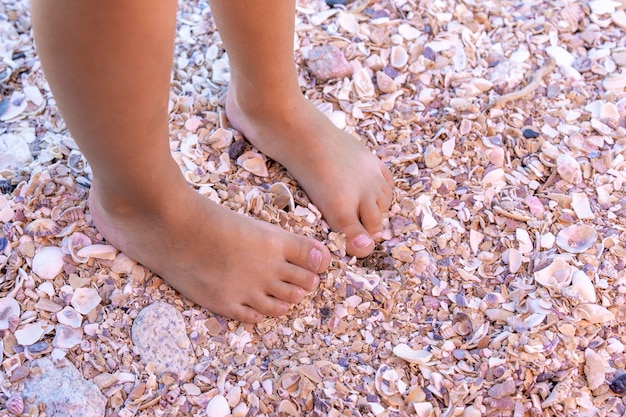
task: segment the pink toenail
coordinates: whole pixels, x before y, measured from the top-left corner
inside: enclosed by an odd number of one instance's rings
[[[311,250],[310,255],[310,264],[313,269],[313,270],[317,270],[320,268],[323,256],[322,252],[319,249],[315,248]]]
[[[373,237],[376,240],[378,240],[382,239],[383,234],[382,232],[378,232],[374,234]]]
[[[353,241],[354,246],[358,247],[359,248],[364,248],[368,246],[373,243],[372,239],[368,236],[364,234],[361,234],[356,237]]]

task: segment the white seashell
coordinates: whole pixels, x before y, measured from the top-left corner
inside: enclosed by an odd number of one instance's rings
[[[62,310],[56,313],[58,322],[64,325],[68,326],[72,328],[79,328],[82,323],[82,315],[76,311],[73,307],[67,306]]]
[[[3,297],[5,298],[0,298],[0,330],[4,330],[9,328],[9,317],[20,317],[20,306],[18,302],[13,298]]]
[[[538,271],[534,272],[534,278],[536,282],[555,291],[559,291],[570,285],[574,268],[562,259],[557,257],[550,265]]]
[[[590,9],[593,14],[601,15],[606,14],[611,14],[615,12],[617,7],[621,5],[621,3],[617,1],[611,0],[593,0],[588,3]]]
[[[0,121],[8,121],[14,119],[16,119],[22,115],[28,106],[28,102],[25,98],[24,94],[18,91],[14,91],[11,96],[8,107],[0,116]]]
[[[40,321],[27,325],[22,328],[15,331],[14,335],[17,341],[17,343],[23,346],[29,346],[35,343],[40,340],[43,335],[48,331],[51,326],[46,322],[42,321]]]
[[[555,243],[555,236],[550,232],[547,233],[542,235],[541,234],[540,243],[541,247],[545,249],[549,249],[553,247]]]
[[[256,152],[252,151],[247,151],[238,157],[237,163],[247,171],[251,173],[260,177],[265,177],[269,176],[269,172],[266,164],[264,156]]]
[[[50,236],[58,234],[61,230],[61,226],[54,221],[50,219],[43,218],[34,220],[29,223],[24,227],[24,231],[27,235],[35,237],[43,237]]]
[[[277,208],[283,209],[287,206],[291,212],[295,210],[295,204],[292,192],[287,185],[281,182],[277,182],[270,187],[270,192],[276,195],[274,202]]]
[[[600,355],[588,347],[585,351],[585,360],[584,371],[587,381],[590,390],[594,390],[600,387],[605,381],[606,367],[604,361]]]
[[[390,63],[394,68],[400,69],[405,66],[408,62],[408,58],[409,58],[408,54],[406,50],[403,46],[393,46],[391,49],[390,59]]]
[[[611,20],[618,26],[622,29],[626,29],[626,12],[623,10],[617,10],[616,12],[611,14]]]
[[[511,273],[516,273],[520,268],[522,264],[523,257],[520,251],[517,250],[511,247],[508,251],[508,260],[509,268]]]
[[[362,275],[347,271],[346,274],[346,278],[358,289],[362,289],[366,291],[371,291],[380,284],[381,277],[375,274],[370,274]]]
[[[556,384],[549,396],[541,403],[541,407],[545,409],[554,405],[559,404],[565,400],[568,396],[570,392],[571,386],[571,380],[565,380]]]
[[[593,219],[595,216],[591,209],[589,199],[585,193],[572,193],[572,201],[571,205],[576,214],[579,219]]]
[[[626,74],[622,73],[614,73],[608,75],[603,81],[603,88],[609,91],[623,92],[624,88],[626,88]]]
[[[73,328],[62,324],[56,325],[56,332],[55,337],[53,340],[53,344],[56,348],[65,349],[70,349],[77,345],[81,343],[83,334],[83,330],[80,328]]]
[[[218,84],[223,85],[229,84],[231,75],[230,70],[229,62],[225,54],[223,57],[214,61],[211,67],[212,71],[212,75],[211,79],[214,83]]]
[[[223,149],[227,148],[232,144],[234,135],[232,131],[227,129],[219,128],[212,132],[208,139],[208,143],[217,149]]]
[[[432,414],[434,409],[432,403],[428,402],[413,402],[413,407],[417,416],[420,417],[430,417]]]
[[[337,22],[341,28],[351,34],[357,34],[359,31],[359,24],[356,19],[355,15],[351,13],[347,13],[342,11],[339,14],[337,18]]]
[[[598,236],[593,226],[581,224],[582,225],[571,225],[559,232],[556,237],[556,244],[562,249],[570,253],[581,253],[592,247],[597,240]]]
[[[572,286],[576,288],[580,296],[586,301],[590,303],[595,303],[597,300],[597,298],[594,286],[590,279],[586,273],[580,270],[576,270],[572,276]]]
[[[382,71],[376,71],[376,83],[379,90],[383,93],[391,93],[397,90],[398,86],[393,79],[386,74]]]
[[[77,288],[74,292],[71,301],[71,305],[81,314],[86,315],[98,305],[102,300],[98,293],[96,289],[92,288]]]
[[[586,320],[594,324],[603,324],[607,322],[615,320],[615,315],[610,311],[604,307],[594,304],[588,303],[590,304],[582,304],[577,306],[573,311],[573,317],[579,319]]]
[[[407,23],[402,23],[398,28],[398,33],[406,40],[412,40],[416,39],[421,35],[421,31]]]
[[[132,259],[126,255],[120,252],[116,257],[111,266],[111,270],[116,273],[121,274],[130,274],[137,262]]]
[[[485,310],[485,314],[489,319],[491,321],[507,321],[507,320],[515,315],[514,313],[508,310],[497,308],[490,308],[492,309],[487,309]]]
[[[575,58],[572,54],[562,47],[558,46],[549,46],[545,48],[545,52],[556,61],[557,65],[570,67],[575,62]]]
[[[329,118],[333,123],[336,127],[342,130],[347,126],[347,115],[344,111],[338,110],[334,110],[329,116]]]
[[[582,171],[580,165],[577,160],[568,154],[562,154],[556,158],[557,171],[561,178],[566,181],[572,184],[579,184],[582,180]]]
[[[355,91],[359,98],[370,98],[374,97],[375,93],[375,89],[372,80],[372,75],[369,69],[365,67],[363,67],[356,72],[353,78],[353,82]]]
[[[249,408],[245,402],[240,402],[239,404],[232,409],[232,416],[235,417],[243,417],[247,416],[249,409]]]
[[[115,260],[117,253],[117,249],[111,245],[101,244],[95,244],[91,245],[85,246],[79,250],[76,254],[78,257],[85,258],[83,257],[92,258],[110,260]]]
[[[80,264],[88,262],[89,258],[87,257],[79,257],[77,254],[78,251],[84,247],[93,244],[90,238],[84,234],[80,232],[75,232],[63,239],[62,247],[64,252],[71,255],[73,261]]]
[[[499,188],[506,186],[505,173],[502,168],[496,168],[486,173],[483,178],[483,183],[486,187],[490,185],[494,187]]]
[[[63,252],[60,247],[51,246],[44,247],[38,252],[34,256],[32,260],[32,272],[42,279],[53,279],[61,273],[64,267]]]
[[[218,394],[213,397],[209,402],[206,409],[206,415],[213,417],[226,417],[231,414],[231,410],[226,399],[223,395]]]
[[[414,350],[404,343],[401,343],[393,348],[393,353],[397,356],[406,361],[410,363],[417,364],[425,365],[429,362],[433,355],[432,353],[422,349],[418,350]]]

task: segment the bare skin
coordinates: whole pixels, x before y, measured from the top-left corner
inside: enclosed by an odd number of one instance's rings
[[[320,276],[330,265],[330,252],[320,241],[286,232],[280,228],[236,214],[201,197],[187,185],[169,151],[167,102],[174,36],[176,1],[162,0],[156,8],[151,0],[59,0],[53,3],[43,0],[32,0],[32,21],[40,58],[55,99],[67,125],[93,169],[93,185],[89,200],[92,218],[100,233],[112,244],[153,271],[186,296],[215,313],[253,324],[268,316],[280,316],[318,286]],[[363,257],[373,250],[372,237],[378,233],[391,196],[390,174],[357,140],[337,130],[303,98],[297,86],[290,42],[293,38],[293,4],[285,0],[265,0],[261,2],[213,1],[214,14],[231,57],[233,76],[227,106],[230,121],[260,149],[286,166],[305,188],[335,230],[347,232],[349,253]],[[276,44],[257,43],[254,52],[269,45],[278,52],[276,56],[249,52],[249,42],[255,42],[255,30],[276,38]],[[272,22],[246,31],[236,25],[254,22]],[[278,77],[282,77],[284,95],[273,94]],[[287,55],[286,44],[291,55],[291,62],[281,75]],[[258,67],[252,79],[244,68]],[[258,12],[270,13],[271,19],[259,18]],[[294,112],[300,116],[285,118],[285,112]],[[249,62],[236,58],[247,53]],[[277,99],[281,106],[266,106]],[[235,30],[241,31],[235,38],[231,36]]]

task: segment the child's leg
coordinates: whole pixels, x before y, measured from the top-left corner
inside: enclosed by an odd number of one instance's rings
[[[355,138],[337,129],[330,121],[305,99],[299,88],[294,61],[293,45],[295,0],[211,0],[211,8],[231,64],[231,77],[226,112],[232,125],[241,132],[259,149],[285,166],[300,183],[334,230],[346,232],[348,253],[359,257],[369,255],[375,246],[371,238],[382,232],[382,217],[386,215],[392,197],[392,177],[386,167]]]
[[[279,316],[318,285],[318,274],[328,268],[330,257],[328,250],[318,241],[289,233],[277,227],[242,216],[216,205],[194,192],[186,183],[169,151],[167,104],[175,28],[175,0],[32,0],[32,18],[36,41],[42,63],[59,108],[72,134],[90,163],[94,174],[89,204],[93,219],[101,234],[113,244],[160,275],[186,296],[217,313],[248,322],[261,321],[264,315]]]

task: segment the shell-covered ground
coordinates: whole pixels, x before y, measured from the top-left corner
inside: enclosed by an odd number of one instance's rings
[[[229,147],[242,136],[229,128],[222,105],[228,79],[228,64],[206,0],[180,3],[170,100],[172,152],[189,181],[201,193],[227,207],[325,241],[333,253],[333,263],[317,291],[282,317],[251,326],[217,317],[179,296],[161,279],[106,245],[91,222],[86,202],[91,172],[59,115],[34,51],[27,1],[5,0],[0,5],[0,217],[1,379],[0,414],[5,414],[9,397],[24,397],[25,415],[44,415],[46,409],[22,395],[37,357],[66,357],[107,399],[106,416],[302,415],[321,416],[620,416],[626,413],[625,353],[626,171],[626,1],[394,0],[358,1],[330,9],[323,1],[301,0],[297,4],[295,50],[302,91],[340,126],[356,135],[394,171],[396,189],[385,240],[370,257],[360,260],[345,257],[341,235],[332,232],[286,170],[268,159],[233,160],[241,150]],[[170,373],[156,374],[154,365],[142,362],[131,339],[131,324],[142,308],[159,300],[174,306],[182,313],[195,356],[190,378],[179,382]],[[353,67],[352,74],[322,82],[315,78],[308,64],[314,47],[336,45]],[[79,323],[59,323],[58,310],[71,305],[86,313]],[[45,246],[51,262],[32,262]],[[95,307],[77,304],[77,298],[95,300]],[[58,275],[50,263],[61,259]]]

